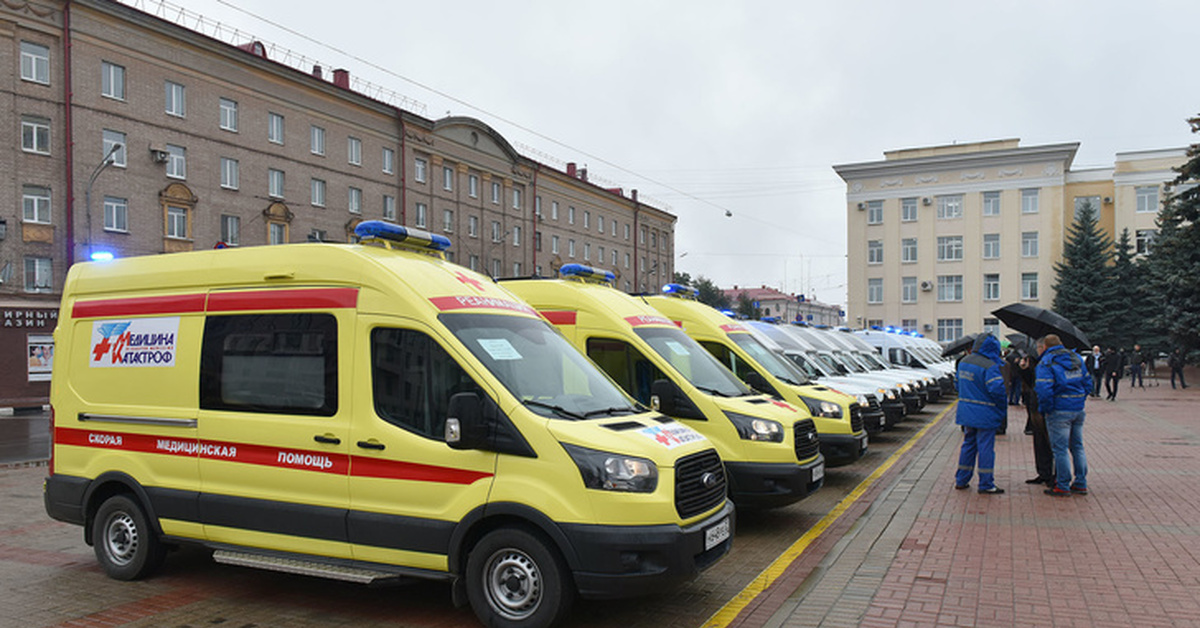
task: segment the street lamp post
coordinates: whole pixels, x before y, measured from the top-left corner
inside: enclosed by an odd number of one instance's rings
[[[91,191],[94,183],[103,170],[112,165],[115,161],[114,156],[117,151],[123,148],[123,144],[118,143],[114,143],[102,160],[95,168],[91,174],[85,190],[85,211],[87,235],[86,244],[86,252],[89,260],[93,252],[92,235],[92,223],[90,205],[90,201]]]

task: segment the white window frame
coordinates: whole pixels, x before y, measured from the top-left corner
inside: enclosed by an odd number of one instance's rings
[[[985,233],[982,238],[982,245],[981,249],[982,259],[1000,259],[1001,255],[1001,234],[997,233]]]
[[[318,125],[310,125],[310,153],[315,155],[322,156],[326,156],[326,130],[322,127]]]
[[[327,199],[327,181],[317,178],[310,178],[310,205],[318,207],[325,207]]]
[[[867,209],[867,225],[878,225],[883,223],[883,201],[881,200],[866,201]]]
[[[551,201],[551,212],[550,216],[551,220],[558,221],[559,219],[559,201]]]
[[[478,216],[473,215],[468,217],[468,236],[472,238],[478,238],[479,228],[479,220]]]
[[[219,97],[219,129],[236,133],[238,130],[238,102],[231,99]]]
[[[442,189],[445,191],[453,191],[454,187],[454,168],[450,166],[443,166],[443,180]]]
[[[901,303],[917,303],[919,292],[919,283],[917,277],[913,276],[902,277],[901,294]]]
[[[279,169],[268,168],[268,197],[275,199],[283,199],[285,196],[284,192],[285,190],[286,176],[284,171]]]
[[[468,174],[468,193],[470,198],[478,198],[479,190],[479,176],[474,174]]]
[[[954,302],[963,302],[963,279],[962,275],[939,275],[937,278],[937,301],[941,303]]]
[[[240,186],[240,165],[238,160],[226,157],[220,157],[220,187],[224,189],[234,190],[238,190]]]
[[[1034,214],[1039,213],[1040,207],[1040,188],[1025,188],[1021,190],[1021,198],[1022,214]]]
[[[987,273],[983,275],[983,301],[998,301],[1001,297],[1001,281],[999,273]]]
[[[958,235],[956,236],[938,236],[937,240],[938,242],[937,246],[938,252],[937,257],[937,261],[941,262],[952,261],[961,261],[963,258],[963,236]]]
[[[414,181],[421,183],[426,183],[428,175],[428,161],[425,159],[417,156],[414,160]]]
[[[568,223],[570,226],[575,224],[576,211],[574,206],[568,206],[568,213],[567,211]]]
[[[1136,209],[1136,213],[1158,213],[1158,201],[1159,191],[1158,186],[1135,186]]]
[[[868,278],[867,293],[867,304],[882,304],[884,297],[884,287],[882,278]]]
[[[518,225],[514,225],[511,230],[512,236],[512,246],[517,247],[521,247],[521,227]]]
[[[170,205],[168,205],[166,215],[167,222],[166,229],[166,237],[174,239],[188,239],[188,208]]]
[[[397,209],[395,196],[384,194],[382,197],[382,215],[385,220],[395,222],[397,218]]]
[[[24,152],[46,155],[51,155],[51,123],[49,119],[38,116],[21,116],[21,145]]]
[[[45,85],[50,85],[50,48],[38,43],[26,41],[20,41],[20,72],[22,80]]]
[[[267,137],[269,142],[274,144],[283,145],[285,138],[285,117],[281,114],[272,112],[268,112],[268,132]]]
[[[414,225],[419,228],[423,229],[427,229],[428,213],[428,205],[421,202],[415,203],[414,216]]]
[[[24,290],[28,293],[49,293],[53,291],[53,263],[51,258],[41,257],[24,257],[25,265]]]
[[[1093,206],[1094,216],[1098,221],[1102,205],[1102,198],[1098,195],[1090,195],[1088,196],[1078,196],[1073,198],[1074,209],[1072,217],[1072,221],[1078,220],[1081,211],[1084,206],[1089,203]]]
[[[491,221],[491,241],[494,243],[498,243],[502,241],[502,234],[501,225],[499,221]]]
[[[443,209],[443,231],[447,233],[452,233],[454,230],[454,211],[451,209]]]
[[[870,265],[877,265],[883,263],[883,244],[882,240],[869,240],[867,244],[867,263]]]
[[[937,326],[938,342],[949,342],[961,338],[963,334],[963,319],[959,318],[948,318],[946,319],[938,319]]]
[[[221,215],[220,219],[221,223],[221,234],[222,242],[229,246],[240,246],[240,217],[235,215]]]
[[[568,239],[568,257],[574,259],[576,251],[575,239]]]
[[[1022,232],[1021,236],[1022,240],[1022,251],[1021,256],[1024,258],[1035,258],[1039,256],[1039,232],[1035,231]]]
[[[164,109],[166,114],[174,117],[178,117],[182,118],[186,117],[186,86],[166,79],[164,86]]]
[[[551,240],[551,254],[559,254],[560,250],[560,239],[558,235],[552,235]]]
[[[381,153],[381,171],[385,174],[394,174],[395,162],[395,151],[392,149],[387,147],[383,147]]]
[[[502,185],[498,182],[491,182],[491,202],[494,204],[499,204],[501,199]]]
[[[347,138],[347,156],[349,165],[361,166],[362,162],[362,144],[361,139],[351,136]]]
[[[128,199],[124,198],[109,196],[104,196],[103,201],[104,225],[104,230],[113,232],[128,233]]]
[[[937,219],[958,219],[963,217],[963,194],[951,194],[949,195],[940,195],[936,197],[937,207]]]
[[[986,191],[982,193],[982,216],[997,216],[1001,215],[1001,191]]]
[[[52,196],[50,187],[35,185],[22,185],[22,215],[24,223],[45,224],[52,224]]]
[[[101,96],[120,101],[125,101],[125,67],[108,61],[102,61],[101,66]]]
[[[284,223],[272,221],[268,223],[268,245],[278,245],[287,243],[287,225]]]
[[[1038,273],[1034,272],[1031,273],[1021,273],[1021,296],[1022,300],[1038,300],[1039,296]]]
[[[583,210],[583,229],[590,229],[591,225],[591,217],[590,210]]]
[[[183,180],[186,179],[187,172],[186,161],[186,148],[177,145],[167,144],[166,147],[167,156],[166,169],[166,176],[170,178]]]
[[[918,260],[918,238],[904,238],[901,242],[901,262],[907,264],[916,263]]]
[[[362,201],[363,193],[361,189],[356,187],[350,186],[348,189],[348,211],[353,214],[362,214]]]
[[[522,190],[517,188],[512,188],[512,203],[513,201],[512,209],[521,209],[522,201]]]
[[[111,166],[122,168],[127,167],[127,138],[126,133],[105,128],[102,132],[102,158],[109,155],[115,145],[117,149],[111,153]]]
[[[1145,255],[1149,254],[1158,235],[1158,229],[1142,229],[1135,232],[1135,252],[1139,255]]]
[[[901,198],[901,222],[914,222],[918,220],[918,199],[915,197]]]
[[[583,246],[583,261],[591,261],[591,246],[590,242],[585,242]]]

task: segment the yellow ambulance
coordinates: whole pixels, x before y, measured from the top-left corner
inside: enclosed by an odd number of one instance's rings
[[[821,451],[829,467],[846,465],[858,460],[868,449],[868,435],[864,428],[862,410],[855,398],[823,386],[808,383],[806,377],[757,340],[749,329],[709,306],[695,300],[693,289],[676,284],[668,284],[661,295],[647,296],[645,301],[672,321],[753,389],[782,399],[794,405],[807,408],[812,417],[819,435]]]
[[[594,599],[636,595],[691,579],[728,553],[734,521],[721,462],[713,444],[692,428],[638,405],[526,304],[490,279],[444,260],[445,238],[372,220],[357,227],[360,244],[302,244],[197,252],[79,264],[69,270],[55,339],[52,460],[44,491],[45,509],[55,519],[81,525],[103,569],[117,580],[146,577],[160,564],[167,547],[191,543],[210,547],[219,562],[367,583],[406,576],[446,580],[455,603],[468,603],[488,626],[549,626],[563,617],[577,595]]]
[[[612,287],[614,274],[575,263],[560,267],[561,279],[527,279],[502,281],[503,285],[541,312],[634,398],[694,428],[713,442],[725,463],[732,500],[740,507],[776,507],[795,502],[818,490],[823,484],[824,464],[816,429],[806,410],[772,397],[755,393],[675,325],[639,298],[632,297]]]

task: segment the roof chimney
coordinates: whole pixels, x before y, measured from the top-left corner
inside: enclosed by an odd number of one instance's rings
[[[585,167],[578,170],[578,175],[581,180],[585,182],[588,180],[587,175],[587,168]]]
[[[631,196],[632,200],[636,202],[638,199],[638,190],[636,189],[632,189],[631,192]]]
[[[566,172],[568,176],[572,177],[576,177],[576,164],[573,162],[568,162],[566,165]]]
[[[318,79],[323,79],[323,72],[322,67],[318,64],[313,64],[311,75]]]
[[[333,72],[333,84],[338,87],[345,89],[350,89],[350,75],[348,70],[342,69],[335,69]]]

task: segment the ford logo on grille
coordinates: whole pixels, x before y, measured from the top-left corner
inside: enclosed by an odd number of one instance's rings
[[[701,476],[700,481],[703,487],[710,489],[716,488],[720,483],[720,476],[713,472],[706,472]]]

